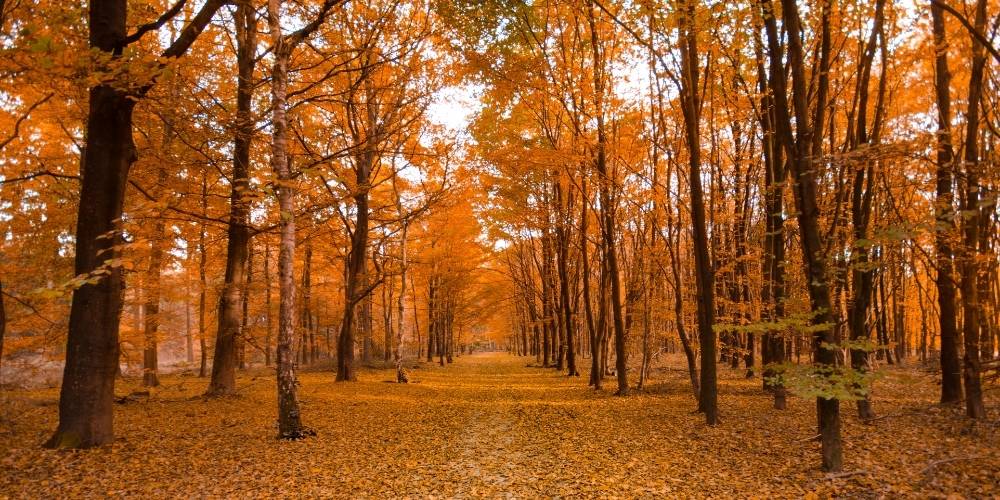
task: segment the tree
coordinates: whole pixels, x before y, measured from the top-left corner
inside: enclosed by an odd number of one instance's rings
[[[222,395],[231,394],[235,392],[236,340],[241,326],[239,308],[247,281],[246,263],[249,254],[250,236],[249,205],[248,201],[251,141],[255,125],[251,113],[254,84],[254,71],[257,58],[256,49],[257,15],[250,0],[240,0],[236,7],[235,20],[237,63],[236,119],[233,146],[233,166],[230,184],[231,188],[225,275],[223,288],[220,295],[218,318],[218,328],[212,367],[212,375],[207,394],[212,395]]]
[[[280,241],[278,261],[279,281],[279,321],[277,345],[278,433],[280,439],[300,439],[316,433],[302,424],[297,395],[294,355],[292,344],[295,327],[295,295],[294,262],[295,256],[294,177],[287,155],[287,139],[288,121],[286,108],[287,104],[288,66],[294,49],[320,27],[329,13],[342,0],[325,0],[319,10],[304,27],[288,35],[282,34],[281,0],[269,0],[267,5],[268,19],[274,58],[271,70],[271,112],[272,118],[271,167],[276,179],[275,191],[278,202]]]
[[[82,159],[82,180],[76,232],[75,274],[83,281],[74,291],[70,315],[66,362],[60,395],[58,428],[44,446],[54,448],[85,448],[105,444],[113,439],[113,401],[115,376],[118,371],[118,323],[121,310],[122,272],[116,262],[122,241],[119,226],[129,168],[136,158],[132,134],[132,115],[136,101],[150,90],[154,81],[145,82],[135,89],[109,81],[91,87],[85,149]],[[123,48],[137,41],[146,33],[157,29],[181,10],[174,7],[154,22],[142,26],[130,36],[126,32],[127,2],[123,0],[100,0],[89,4],[90,46],[107,59],[106,66],[114,67],[120,58]],[[168,60],[184,54],[223,4],[223,0],[210,0],[204,3],[176,40],[160,56],[160,60]]]

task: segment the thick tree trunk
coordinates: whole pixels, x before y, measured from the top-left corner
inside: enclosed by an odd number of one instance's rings
[[[237,102],[230,198],[230,207],[225,275],[218,306],[218,325],[213,358],[211,380],[206,394],[213,396],[232,394],[236,391],[235,373],[237,362],[236,346],[241,326],[240,309],[242,294],[246,287],[246,263],[249,250],[249,204],[246,197],[249,187],[249,169],[251,140],[255,124],[252,116],[253,80],[257,46],[256,41],[257,24],[255,12],[247,0],[237,2],[235,17],[237,49]]]
[[[124,285],[121,268],[110,263],[119,257],[122,238],[120,223],[129,168],[137,157],[132,137],[132,117],[135,101],[117,86],[107,83],[90,88],[85,148],[81,163],[82,178],[76,232],[75,275],[90,277],[102,272],[106,274],[74,290],[70,313],[65,366],[60,394],[58,428],[44,446],[52,448],[86,448],[110,443],[113,438],[113,408],[114,386],[119,360],[119,321],[121,310],[121,291]],[[124,41],[126,34],[126,0],[100,0],[89,3],[90,47],[111,55]]]

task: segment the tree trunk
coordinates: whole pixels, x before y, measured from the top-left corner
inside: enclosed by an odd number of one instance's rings
[[[211,380],[206,394],[212,396],[234,394],[236,389],[235,372],[237,365],[237,339],[241,328],[240,310],[242,295],[246,287],[246,264],[250,242],[248,190],[251,141],[255,124],[252,115],[253,81],[257,47],[256,38],[257,26],[256,13],[247,0],[237,2],[235,15],[237,51],[237,102],[230,198],[230,207],[225,277],[219,300],[218,311],[218,325],[214,350]]]
[[[295,330],[295,293],[294,264],[295,258],[294,179],[287,156],[287,132],[288,122],[286,111],[288,64],[294,45],[289,44],[281,32],[280,0],[268,0],[268,24],[272,34],[274,59],[271,77],[272,104],[271,108],[272,122],[271,166],[278,181],[275,187],[279,208],[279,227],[280,241],[278,261],[279,281],[279,321],[277,345],[278,437],[282,439],[299,439],[313,433],[302,424],[298,400],[293,345]]]
[[[979,115],[982,98],[986,60],[985,49],[972,36],[972,62],[966,118],[965,159],[964,212],[972,216],[963,216],[962,279],[961,283],[963,311],[963,337],[964,341],[963,372],[967,416],[974,419],[984,419],[986,415],[982,392],[980,372],[980,351],[979,262],[978,254],[979,232],[979,188],[981,167],[979,155]],[[985,32],[987,18],[986,9],[987,0],[976,0],[975,28],[980,34]]]
[[[357,193],[353,196],[356,206],[356,217],[354,231],[351,236],[351,246],[345,286],[345,307],[338,344],[336,381],[356,381],[354,361],[354,320],[356,304],[366,296],[368,291],[359,288],[362,275],[366,273],[365,267],[368,242],[369,206],[368,194],[370,169],[374,156],[374,150],[368,149],[358,155],[356,170]]]
[[[264,346],[265,366],[270,368],[272,361],[272,352],[271,348],[273,325],[272,300],[271,289],[270,254],[270,245],[265,241],[264,245],[265,249],[264,258],[264,277],[265,295],[266,327]]]
[[[819,212],[815,166],[811,158],[812,132],[807,109],[806,79],[798,7],[794,0],[782,0],[783,24],[788,33],[789,66],[793,84],[793,96],[796,137],[791,134],[792,121],[787,99],[783,59],[771,0],[760,0],[767,33],[771,67],[770,83],[774,91],[776,116],[776,129],[791,160],[792,173],[797,214],[801,235],[800,242],[804,270],[815,329],[813,340],[815,363],[820,371],[833,370],[836,360],[833,306],[829,288],[829,277],[819,229]],[[839,471],[842,466],[842,448],[840,434],[839,400],[832,397],[817,397],[817,407],[822,449],[822,466],[825,471]]]
[[[398,308],[394,357],[397,379],[397,383],[407,383],[409,380],[402,361],[402,346],[405,304],[406,280],[406,275],[408,263],[407,244],[408,221],[404,220],[402,224],[400,247],[400,290],[398,298]],[[397,208],[401,213],[402,207],[400,201],[397,196]]]
[[[700,103],[697,95],[699,74],[695,6],[694,0],[688,0],[685,9],[681,29],[680,49],[682,70],[681,95],[689,162],[689,178],[695,259],[698,324],[701,358],[699,404],[697,409],[705,413],[707,425],[719,424],[717,397],[716,336],[714,329],[714,279],[712,263],[709,253],[704,201],[704,195],[702,191],[700,164]]]
[[[113,408],[114,386],[119,360],[119,321],[121,310],[121,291],[124,285],[121,267],[111,263],[119,257],[122,240],[120,224],[128,172],[137,155],[132,137],[132,114],[136,102],[124,90],[110,82],[92,87],[89,92],[89,110],[86,128],[86,144],[81,163],[82,176],[77,223],[74,274],[78,276],[97,276],[96,282],[84,284],[73,291],[63,381],[60,393],[58,428],[44,446],[52,448],[86,448],[110,443],[113,438]],[[91,2],[89,8],[90,47],[111,56],[123,43],[126,33],[126,0],[101,0]],[[94,273],[107,272],[102,277]]]
[[[6,312],[4,300],[3,283],[0,279],[0,386],[2,386],[3,351],[5,334],[6,334]]]
[[[946,34],[943,10],[937,2],[931,2],[932,25],[935,44],[935,90],[938,112],[936,190],[936,214],[937,228],[935,236],[938,302],[939,316],[940,358],[942,377],[941,404],[957,404],[962,398],[961,370],[959,360],[955,280],[953,270],[953,252],[951,241],[955,233],[953,183],[954,155],[951,133],[951,100],[950,93],[951,75],[948,67]]]
[[[159,387],[158,370],[158,339],[160,319],[161,277],[164,254],[165,226],[162,214],[158,214],[153,224],[152,233],[150,237],[150,250],[145,285],[146,291],[143,309],[144,327],[143,374],[143,386],[148,387]],[[162,195],[167,179],[166,171],[162,165],[157,172],[157,187],[155,191],[158,195]],[[168,118],[164,124],[165,146],[169,145],[169,138],[172,126]]]

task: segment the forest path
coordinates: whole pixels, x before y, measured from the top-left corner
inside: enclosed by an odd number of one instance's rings
[[[773,411],[757,380],[743,380],[741,371],[721,370],[722,425],[708,429],[695,409],[681,365],[654,371],[650,391],[623,398],[612,395],[612,380],[603,392],[587,388],[586,361],[579,378],[532,366],[534,359],[498,353],[479,353],[460,357],[450,366],[409,362],[412,384],[395,384],[392,369],[362,368],[357,383],[337,384],[328,370],[300,372],[303,421],[318,431],[316,437],[296,442],[275,441],[275,380],[270,369],[240,373],[238,397],[208,400],[199,397],[207,381],[191,376],[168,375],[148,399],[116,405],[116,442],[109,447],[79,452],[57,452],[38,448],[55,426],[57,390],[6,392],[0,403],[0,498],[124,496],[148,498],[202,497],[479,498],[596,497],[798,497],[812,491],[842,496],[921,496],[920,491],[948,491],[948,482],[969,479],[993,485],[1000,494],[1000,438],[986,426],[973,433],[963,431],[960,417],[943,411],[916,413],[937,395],[933,382],[900,372],[878,383],[903,385],[881,393],[906,395],[877,401],[880,413],[907,415],[864,426],[845,408],[846,470],[867,472],[830,480],[817,470],[817,444],[802,438],[814,433],[814,404],[793,398],[787,411]],[[922,472],[930,462],[954,456],[956,450],[983,458],[973,462],[945,462],[930,474]],[[135,380],[119,382],[119,395],[137,389]]]

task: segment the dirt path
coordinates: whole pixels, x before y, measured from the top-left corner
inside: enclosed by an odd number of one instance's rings
[[[317,437],[297,443],[274,440],[274,378],[266,371],[240,375],[240,397],[207,401],[198,397],[206,381],[192,377],[172,376],[147,400],[116,406],[116,444],[103,449],[80,452],[54,452],[37,448],[55,425],[56,390],[7,393],[0,426],[0,497],[22,498],[91,496],[193,497],[395,497],[524,498],[578,496],[655,497],[801,496],[811,491],[867,496],[919,496],[952,489],[961,481],[975,485],[965,495],[982,496],[1000,492],[1000,442],[992,425],[967,433],[956,416],[943,412],[888,419],[867,427],[845,412],[846,470],[865,473],[830,479],[816,470],[817,445],[801,438],[812,434],[813,405],[796,399],[784,413],[772,410],[757,381],[744,381],[740,372],[722,371],[722,426],[706,428],[691,397],[683,371],[655,372],[651,392],[622,398],[587,388],[585,377],[570,379],[551,370],[527,366],[532,359],[487,353],[461,357],[446,368],[428,364],[412,371],[412,385],[393,384],[391,370],[363,370],[358,384],[333,384],[331,372],[301,373],[303,420],[318,431]],[[909,384],[884,393],[905,394],[907,399],[876,400],[881,413],[901,413],[935,398],[932,380],[904,380],[894,375],[881,383]],[[947,462],[926,474],[927,463],[957,455],[983,456],[974,462]],[[126,382],[118,392],[132,390]]]

